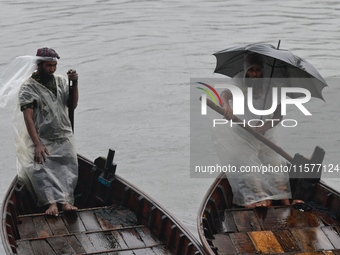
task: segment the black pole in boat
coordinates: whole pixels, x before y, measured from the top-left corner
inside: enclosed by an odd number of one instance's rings
[[[69,92],[68,109],[69,117],[71,124],[73,133],[74,131],[74,93],[73,80],[72,82],[69,78],[68,83],[69,81]],[[71,73],[71,70],[69,70],[68,73]]]

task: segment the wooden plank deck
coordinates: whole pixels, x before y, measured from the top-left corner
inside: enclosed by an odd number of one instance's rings
[[[290,206],[276,206],[268,208],[242,209],[238,208],[226,209],[219,212],[222,228],[213,235],[212,243],[217,249],[219,255],[236,254],[280,254],[284,253],[289,254],[340,254],[340,219],[331,218],[324,213],[313,211],[304,211],[296,209]]]
[[[18,246],[17,248],[18,254],[32,255],[77,254],[95,254],[116,255],[171,254],[165,249],[163,244],[153,236],[145,226],[138,225],[135,215],[127,209],[121,206],[114,206],[110,207],[106,207],[78,210],[77,212],[65,213],[61,213],[59,217],[48,216],[43,214],[27,215],[18,216],[21,223],[18,225],[19,233],[21,238],[17,241]]]

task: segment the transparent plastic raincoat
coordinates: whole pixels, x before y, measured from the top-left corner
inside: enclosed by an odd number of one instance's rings
[[[233,203],[243,207],[264,200],[278,200],[291,198],[291,196],[288,173],[284,172],[282,167],[286,164],[282,157],[275,152],[241,127],[235,124],[233,125],[217,125],[211,128],[212,138],[214,144],[220,160],[223,166],[233,166],[237,168],[237,172],[226,173],[233,191]],[[244,92],[245,98],[245,114],[237,117],[247,120],[259,120],[261,117],[250,112],[247,106],[247,92],[242,73],[233,79],[233,83],[239,87]],[[253,99],[253,105],[255,109],[269,109],[272,104],[272,89],[270,89],[264,106],[265,94]],[[277,142],[276,127],[268,130],[264,136],[275,144]],[[211,118],[222,118],[212,111],[207,115]],[[272,115],[262,117],[263,120],[272,118]],[[265,92],[269,84],[264,84],[264,90]],[[251,123],[255,125],[255,121]]]
[[[77,183],[78,173],[77,157],[74,143],[74,139],[70,121],[68,117],[68,113],[67,102],[69,95],[67,80],[61,76],[55,75],[57,87],[57,97],[48,89],[30,77],[23,84],[20,88],[18,98],[19,102],[14,119],[15,132],[17,152],[18,172],[19,178],[25,182],[31,189],[37,200],[37,205],[41,206],[53,203],[74,203],[74,197],[73,192]],[[34,120],[37,132],[41,142],[48,150],[51,155],[47,155],[47,159],[41,164],[34,162],[34,145],[27,131],[23,118],[23,114],[20,110],[20,106],[36,101],[36,106],[34,109]]]

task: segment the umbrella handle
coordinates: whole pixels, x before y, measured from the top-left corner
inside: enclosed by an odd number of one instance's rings
[[[272,78],[274,71],[276,62],[276,58],[275,57],[273,64],[270,76],[270,78]],[[278,50],[280,46],[281,40],[279,40],[278,43],[277,50]]]
[[[263,106],[262,110],[263,109],[264,109],[266,101],[267,101],[268,94],[269,92],[271,79],[273,75],[276,63],[276,59],[275,57],[271,71],[269,82],[269,84],[267,88],[264,101]],[[278,43],[277,50],[278,50],[280,46],[281,40],[279,40]],[[264,116],[261,116],[261,121],[263,117]]]
[[[261,134],[257,132],[249,126],[247,125],[240,125],[240,127],[241,127],[250,133],[254,136],[259,140],[265,144],[279,154],[284,158],[291,163],[293,162],[293,157],[292,157],[280,147],[272,142],[264,136]],[[224,109],[214,104],[211,100],[207,99],[206,98],[206,102],[209,107],[222,115],[227,119],[230,119],[225,116],[225,112]],[[237,122],[242,122],[238,117],[234,116],[233,115],[232,120],[232,121]]]

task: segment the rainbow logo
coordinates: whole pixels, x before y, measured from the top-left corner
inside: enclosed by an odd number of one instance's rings
[[[202,82],[197,82],[197,83],[202,85],[208,88],[208,89],[200,87],[196,87],[199,89],[203,90],[211,99],[214,103],[216,106],[217,104],[217,100],[219,104],[222,108],[223,104],[219,94],[218,93],[212,86]]]
[[[211,86],[205,83],[201,82],[196,82],[208,88],[196,87],[201,90],[202,90],[207,94],[203,94],[201,97],[201,113],[202,115],[206,115],[207,113],[207,96],[208,94],[214,104],[217,105],[218,102],[221,107],[223,106],[223,105],[222,101],[217,91]]]

